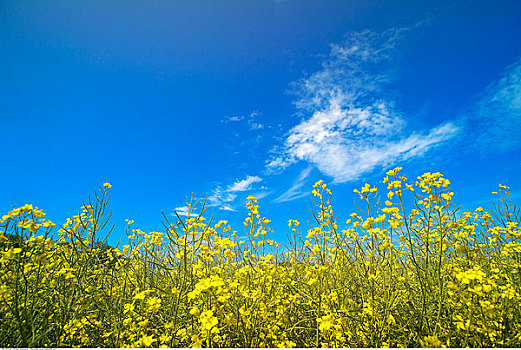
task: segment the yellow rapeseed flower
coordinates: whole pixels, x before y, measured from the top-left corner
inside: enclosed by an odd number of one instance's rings
[[[210,331],[212,328],[218,324],[218,320],[214,315],[213,311],[211,310],[207,310],[200,314],[199,323],[200,321],[201,325],[202,330]]]
[[[140,340],[140,344],[145,347],[150,347],[157,339],[152,336],[150,336],[144,335]]]

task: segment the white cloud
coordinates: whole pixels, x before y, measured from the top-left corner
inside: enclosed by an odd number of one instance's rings
[[[236,194],[228,192],[222,189],[220,185],[213,189],[212,193],[208,197],[208,202],[209,206],[216,206],[220,209],[223,210],[236,211],[229,203],[233,202],[236,198]]]
[[[231,185],[228,186],[227,192],[234,192],[245,191],[251,189],[251,185],[254,183],[262,181],[261,177],[256,176],[252,176],[248,175],[245,179],[238,181],[237,181]]]
[[[258,121],[259,117],[263,114],[261,112],[257,110],[253,110],[248,117],[248,119],[247,119],[250,130],[255,130],[264,129],[264,125],[262,123]]]
[[[230,205],[228,204],[223,204],[220,208],[221,210],[230,211],[235,211],[237,210]]]
[[[391,98],[387,97],[383,89],[384,85],[391,80],[395,45],[404,29],[391,30],[378,34],[368,31],[353,34],[344,45],[333,45],[328,61],[323,62],[321,70],[293,84],[293,92],[297,97],[294,104],[301,113],[308,116],[290,130],[283,145],[267,163],[268,170],[276,171],[281,170],[298,161],[304,161],[315,166],[323,173],[340,183],[354,180],[364,173],[371,171],[380,166],[389,166],[394,163],[422,155],[431,148],[452,137],[457,133],[458,128],[453,123],[445,123],[426,132],[405,133],[406,119],[397,111]],[[281,199],[291,198],[290,194],[280,196]]]
[[[221,120],[222,123],[237,122],[242,121],[244,118],[245,117],[241,115],[239,116],[228,116]]]
[[[193,212],[195,211],[193,209],[191,213],[189,213],[189,209],[188,206],[182,206],[180,207],[176,207],[174,211],[181,217],[186,216],[192,217],[197,216],[197,214]],[[174,213],[173,215],[175,215]]]
[[[508,67],[507,67],[500,78],[488,86],[477,105],[475,112],[468,119],[470,135],[479,147],[484,151],[513,149],[521,146],[521,138],[518,133],[521,129],[521,57]]]
[[[244,120],[245,120],[248,125],[249,130],[252,131],[260,130],[265,128],[264,124],[258,120],[259,118],[262,114],[259,110],[254,110],[245,116],[243,115],[238,115],[228,116],[221,120],[221,122],[227,124],[231,122],[240,122]]]
[[[294,200],[305,196],[309,193],[301,190],[313,167],[309,166],[302,170],[296,180],[290,188],[274,200],[274,202],[285,202]]]
[[[223,190],[220,184],[213,190],[211,194],[208,198],[208,204],[211,206],[217,206],[220,210],[236,211],[233,203],[237,197],[237,192],[242,192],[246,191],[253,190],[253,184],[263,181],[261,177],[248,175],[243,179],[235,182],[229,185]]]
[[[269,190],[265,191],[256,192],[252,195],[255,196],[257,200],[264,198],[273,193],[273,191]]]
[[[254,130],[263,129],[264,127],[264,125],[260,123],[254,122],[253,121],[250,125],[250,130]]]

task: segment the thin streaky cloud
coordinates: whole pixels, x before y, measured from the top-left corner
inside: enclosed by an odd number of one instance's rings
[[[214,188],[209,196],[207,201],[209,206],[213,206],[217,207],[222,210],[235,211],[235,209],[228,203],[232,203],[235,199],[236,195],[232,193],[228,193],[228,192],[222,189],[220,185]]]
[[[253,110],[249,115],[247,119],[248,126],[251,131],[263,129],[265,128],[264,124],[261,124],[263,123],[259,121],[259,119],[262,114],[261,112],[257,110]]]
[[[237,122],[242,121],[244,118],[244,116],[240,115],[234,115],[232,116],[228,116],[221,120],[222,123]]]
[[[189,210],[188,206],[183,206],[179,207],[176,207],[174,210],[178,215],[182,217],[185,216],[192,217],[197,216],[197,215],[192,208],[192,212],[189,212]],[[171,214],[175,216],[175,213],[173,213]]]
[[[259,117],[263,114],[258,110],[254,110],[246,115],[235,115],[227,116],[221,120],[221,123],[227,124],[230,123],[238,123],[242,121],[245,121],[250,131],[254,131],[264,129],[265,125],[259,121]]]
[[[250,191],[254,191],[254,184],[262,181],[261,177],[247,175],[244,179],[235,181],[235,182],[225,187],[225,189],[219,184],[212,190],[211,195],[208,196],[208,202],[209,206],[215,206],[222,210],[232,211],[236,211],[234,204],[237,197],[238,192]]]
[[[521,129],[521,56],[514,63],[507,67],[499,78],[488,86],[485,90],[477,104],[474,112],[467,116],[467,122],[470,139],[474,140],[475,144],[482,152],[505,151],[517,148],[521,146],[521,138],[518,133]]]
[[[258,201],[259,200],[268,196],[274,192],[270,190],[268,191],[262,191],[253,193],[253,197],[254,195]]]
[[[223,204],[220,208],[221,210],[228,211],[236,211],[236,209],[230,205],[228,204]]]
[[[231,185],[229,185],[227,191],[230,192],[238,192],[245,191],[251,189],[251,185],[254,183],[262,181],[261,177],[256,176],[252,176],[248,175],[245,179],[238,181],[237,181]]]
[[[309,176],[313,167],[309,166],[302,170],[296,180],[290,188],[272,201],[279,203],[291,201],[305,196],[309,193],[301,190],[305,183],[305,181]]]

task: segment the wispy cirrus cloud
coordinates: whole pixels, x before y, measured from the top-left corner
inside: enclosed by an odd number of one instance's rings
[[[228,116],[221,120],[222,123],[238,122],[243,120],[244,118],[244,116],[240,115],[231,115],[233,116]]]
[[[309,194],[310,193],[302,191],[302,188],[305,183],[305,181],[309,176],[313,167],[309,166],[302,170],[296,180],[290,188],[272,201],[279,203],[284,202],[291,201],[296,199],[301,198]]]
[[[501,76],[487,87],[475,107],[474,111],[466,118],[468,129],[469,137],[482,152],[498,151],[504,151],[514,149],[521,146],[521,138],[519,135],[521,128],[521,56],[516,61],[506,68]]]
[[[294,104],[304,119],[288,132],[283,145],[275,149],[275,156],[268,160],[266,166],[269,171],[275,172],[280,171],[297,162],[304,161],[316,167],[323,173],[333,178],[335,182],[340,183],[354,180],[378,167],[385,166],[419,156],[457,134],[458,128],[454,123],[447,122],[425,131],[406,131],[407,119],[395,108],[393,99],[385,94],[384,87],[392,80],[396,45],[407,28],[389,30],[382,33],[375,33],[369,30],[352,34],[343,45],[333,45],[329,57],[322,64],[322,69],[309,76],[293,84],[293,91],[296,97]]]
[[[185,206],[176,207],[174,210],[179,216],[184,217],[190,217],[197,216],[197,213],[194,212],[194,208],[190,213],[189,208],[186,204]],[[175,217],[175,214],[171,214],[174,215]]]
[[[253,184],[263,181],[261,177],[248,175],[243,179],[235,182],[227,186],[223,189],[221,185],[219,185],[215,188],[213,190],[210,196],[208,196],[208,204],[211,206],[216,206],[222,210],[232,211],[236,211],[234,204],[234,202],[237,197],[238,192],[242,192],[246,191],[253,190]]]
[[[227,116],[220,121],[225,124],[231,123],[235,123],[243,121],[247,123],[249,130],[253,131],[254,130],[264,129],[265,125],[259,120],[262,114],[259,110],[254,110],[247,115],[235,115]]]
[[[238,181],[235,182],[227,187],[227,192],[232,193],[246,191],[251,189],[252,184],[263,180],[260,177],[256,176],[252,176],[248,175],[245,179]]]

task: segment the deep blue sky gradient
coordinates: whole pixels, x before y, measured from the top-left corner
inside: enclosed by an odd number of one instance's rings
[[[58,223],[75,214],[84,199],[106,180],[111,183],[113,222],[117,225],[111,243],[122,238],[125,218],[132,219],[145,231],[161,230],[161,210],[170,215],[193,192],[196,197],[211,196],[252,175],[263,179],[227,203],[236,211],[222,210],[218,200],[210,210],[219,219],[229,219],[240,233],[246,195],[257,192],[270,193],[260,200],[262,214],[272,219],[278,241],[285,241],[287,219],[311,220],[308,209],[311,204],[310,195],[283,202],[275,200],[290,188],[305,169],[311,169],[298,191],[310,192],[312,184],[320,178],[331,184],[335,179],[305,158],[273,174],[265,169],[268,161],[279,154],[292,128],[311,117],[293,104],[299,99],[290,92],[296,83],[320,71],[330,55],[331,45],[343,45],[351,35],[368,30],[378,35],[393,28],[410,28],[397,40],[388,81],[380,95],[392,103],[407,122],[405,133],[425,132],[449,120],[459,127],[460,133],[420,156],[371,169],[353,180],[334,182],[334,206],[345,216],[353,210],[353,187],[380,182],[386,170],[400,165],[411,179],[426,171],[440,171],[452,181],[457,203],[470,210],[487,204],[499,182],[511,185],[513,198],[521,201],[521,150],[511,131],[500,135],[506,146],[497,146],[497,140],[488,136],[484,126],[506,119],[505,128],[521,127],[521,116],[518,104],[494,117],[482,102],[493,85],[520,65],[521,47],[520,1],[313,1],[309,0],[191,1],[6,1],[0,2],[0,141],[3,156],[0,165],[0,210],[3,215],[14,206],[32,203],[44,209],[50,219]],[[521,91],[518,81],[510,77],[510,91]],[[253,122],[264,125],[262,129],[251,126]]]

